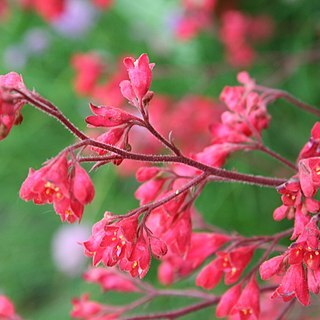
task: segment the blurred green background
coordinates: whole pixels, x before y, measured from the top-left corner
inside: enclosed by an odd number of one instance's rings
[[[72,86],[74,72],[70,64],[71,55],[77,52],[98,51],[113,61],[126,54],[137,56],[146,51],[156,65],[152,90],[178,98],[188,94],[201,94],[217,98],[224,86],[235,84],[238,70],[229,66],[224,60],[222,44],[211,35],[204,33],[187,42],[176,41],[166,23],[178,7],[178,2],[171,0],[117,0],[110,9],[95,16],[91,30],[76,39],[65,36],[32,12],[25,12],[14,7],[9,18],[0,23],[0,74],[13,70],[8,63],[17,63],[15,71],[22,73],[26,84],[60,107],[70,119],[81,128],[85,128],[84,117],[89,114],[88,101],[76,95]],[[27,106],[23,111],[24,120],[21,126],[15,127],[7,138],[0,143],[0,241],[1,245],[0,282],[0,291],[12,298],[19,312],[25,319],[44,320],[68,319],[71,308],[70,299],[86,291],[92,292],[92,297],[101,300],[97,287],[83,283],[79,276],[69,277],[58,270],[53,262],[52,253],[52,238],[61,226],[60,218],[55,215],[51,206],[37,206],[22,201],[18,196],[20,186],[27,174],[29,167],[38,168],[47,159],[55,155],[64,147],[73,142],[73,137],[52,119]],[[249,14],[266,14],[272,17],[275,23],[275,32],[271,39],[255,47],[260,56],[248,70],[259,83],[287,90],[301,99],[316,106],[320,106],[320,67],[319,63],[320,43],[320,3],[316,0],[242,0],[239,7]],[[279,197],[274,190],[234,184],[212,184],[206,188],[196,204],[206,220],[228,230],[235,230],[246,235],[257,234],[270,234],[290,225],[288,221],[277,223],[272,220],[272,212],[280,203]],[[281,100],[269,107],[273,118],[270,129],[263,135],[268,146],[294,161],[301,147],[309,137],[311,127],[316,120],[313,116],[303,113]],[[107,166],[92,174],[98,194],[92,204],[86,208],[83,223],[89,227],[102,216],[105,210],[123,213],[137,205],[133,195],[137,185],[133,178],[119,178],[111,166]],[[268,175],[289,176],[289,172],[276,162],[258,153],[234,155],[228,162],[227,168],[236,168],[240,171]],[[23,56],[23,44],[28,33],[35,28],[44,33],[48,43],[48,49],[40,54]],[[152,305],[153,310],[160,310],[164,304],[168,308],[178,308],[180,301],[167,299]],[[213,308],[199,312],[197,319],[214,319]],[[107,295],[107,302],[120,302],[121,296]],[[147,279],[157,284],[155,267]],[[192,278],[177,286],[193,286]],[[173,71],[157,74],[157,68]],[[213,70],[212,75],[205,71],[209,68]],[[195,314],[184,319],[195,319]],[[308,53],[314,53],[311,60]]]

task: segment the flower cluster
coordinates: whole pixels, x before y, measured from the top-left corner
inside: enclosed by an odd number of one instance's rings
[[[0,76],[0,140],[4,139],[9,133],[14,125],[20,124],[22,120],[21,110],[24,105],[24,101],[19,98],[17,93],[13,93],[15,89],[23,90],[25,87],[21,76],[14,72],[11,72],[7,74]]]
[[[84,206],[92,201],[94,196],[94,187],[88,174],[74,159],[68,160],[68,153],[63,151],[60,155],[50,160],[39,170],[30,169],[28,176],[22,185],[20,191],[20,197],[26,201],[32,201],[37,204],[43,204],[52,203],[56,212],[60,217],[62,221],[66,221],[70,223],[81,220],[84,208]]]
[[[181,5],[183,10],[183,14],[179,20],[176,26],[175,32],[177,37],[181,40],[188,40],[194,37],[203,30],[208,29],[211,25],[211,17],[214,9],[216,5],[216,0],[203,0],[199,1],[193,0],[182,0]]]
[[[318,121],[312,129],[310,140],[301,150],[298,160],[298,173],[278,188],[278,192],[282,195],[281,198],[283,204],[274,211],[274,220],[280,220],[286,217],[290,219],[294,219],[294,229],[291,238],[292,240],[296,239],[284,254],[272,258],[261,265],[260,272],[262,279],[267,279],[275,275],[283,275],[280,286],[274,292],[273,297],[281,296],[284,301],[288,301],[295,297],[304,305],[308,305],[310,302],[309,291],[318,294],[320,289],[320,264],[319,239],[320,233],[318,225],[320,206],[320,202],[315,198],[316,194],[320,187],[319,181],[320,161],[318,152],[320,123]]]
[[[238,67],[245,67],[252,64],[256,56],[256,52],[252,46],[252,43],[265,40],[269,38],[273,31],[273,22],[269,16],[264,15],[252,17],[239,10],[232,2],[226,2],[214,0],[181,0],[182,15],[178,20],[175,27],[175,33],[177,38],[184,41],[192,39],[202,31],[217,31],[219,39],[225,47],[226,59],[231,66]],[[220,23],[215,23],[216,19]]]
[[[296,297],[303,305],[309,305],[311,292],[317,295],[320,291],[320,231],[318,227],[320,204],[316,197],[320,187],[320,122],[314,124],[309,142],[303,147],[295,164],[269,149],[263,144],[262,131],[268,127],[271,118],[266,107],[277,98],[286,97],[284,93],[257,85],[245,71],[238,74],[240,86],[224,88],[219,98],[228,109],[222,112],[220,108],[215,114],[215,121],[209,126],[213,139],[186,156],[174,141],[174,135],[157,131],[152,122],[152,103],[166,111],[166,100],[155,100],[151,88],[153,65],[145,53],[136,59],[128,57],[123,60],[124,72],[112,85],[116,83],[118,92],[114,101],[121,100],[120,106],[90,104],[92,114],[86,117],[87,125],[98,130],[107,130],[95,138],[91,138],[72,124],[55,105],[25,87],[20,76],[13,72],[0,77],[0,125],[2,137],[6,136],[20,117],[20,112],[24,103],[28,103],[57,119],[80,140],[65,149],[37,170],[31,169],[20,190],[20,198],[39,204],[53,204],[54,209],[61,219],[70,223],[81,220],[85,206],[93,200],[95,191],[89,175],[80,163],[93,161],[95,169],[111,161],[117,165],[128,159],[147,162],[149,166],[140,166],[136,173],[136,178],[140,185],[134,194],[140,206],[122,215],[116,215],[106,212],[101,220],[94,224],[90,238],[82,243],[85,255],[92,258],[94,268],[101,264],[112,269],[92,268],[83,276],[86,281],[99,284],[104,291],[133,292],[138,295],[145,294],[143,298],[125,306],[113,307],[89,300],[89,294],[73,300],[72,317],[89,320],[117,319],[124,313],[162,294],[149,285],[142,285],[138,278],[143,278],[149,270],[152,256],[160,260],[158,278],[162,284],[169,285],[201,268],[196,278],[196,285],[208,290],[215,288],[224,277],[224,285],[231,286],[220,298],[199,290],[189,291],[186,296],[206,299],[205,305],[217,303],[217,316],[233,319],[260,319],[260,292],[274,290],[273,298],[280,296],[286,302]],[[282,205],[274,211],[274,220],[280,220],[286,217],[294,219],[294,226],[291,238],[294,242],[279,255],[264,261],[273,252],[277,242],[291,234],[291,230],[268,236],[259,236],[248,238],[238,235],[229,235],[206,224],[195,207],[195,201],[209,181],[240,182],[276,188],[281,195]],[[295,171],[291,179],[258,176],[222,169],[229,155],[239,150],[260,150]],[[99,77],[103,74],[103,63],[95,56],[79,56],[74,59],[74,65],[78,72],[76,81],[78,90],[85,94],[91,94],[97,90]],[[139,153],[129,142],[129,134],[133,128],[140,130],[165,147],[167,152],[159,155]],[[196,104],[205,110],[214,105],[198,97],[189,97],[179,102],[182,106],[176,117],[186,124],[193,116],[183,110],[189,110],[189,105]],[[281,279],[279,285],[260,290],[256,280],[256,275],[259,265],[261,278],[266,280],[276,275]],[[213,119],[203,119],[195,115],[200,130]],[[259,263],[254,263],[253,254],[259,255],[259,250],[266,250]],[[164,290],[164,295],[182,295],[174,290]],[[288,100],[301,107],[301,102],[290,96]],[[124,99],[128,101],[130,109],[121,108]],[[131,277],[119,272],[116,268],[129,273]],[[311,106],[304,108],[316,112]],[[248,271],[250,262],[255,265]],[[5,313],[13,310],[5,307]],[[160,162],[164,166],[154,166]],[[197,310],[197,305],[190,310]]]
[[[225,284],[228,285],[232,284],[238,281],[244,270],[250,261],[252,257],[255,250],[255,246],[243,246],[245,247],[240,247],[226,251],[217,251],[217,258],[211,262],[204,268],[201,271],[198,275],[196,280],[196,284],[206,289],[211,289],[215,287],[220,281],[225,274]]]
[[[95,266],[101,262],[106,266],[113,266],[118,265],[121,270],[129,272],[131,276],[143,278],[149,270],[151,259],[151,254],[150,250],[157,256],[162,255],[166,253],[166,246],[159,240],[148,236],[147,232],[142,227],[138,229],[138,220],[136,216],[121,219],[118,222],[111,224],[112,218],[109,213],[105,213],[104,218],[95,224],[92,229],[92,234],[88,241],[83,243],[86,255],[93,258],[93,265]]]
[[[226,291],[222,296],[217,306],[216,313],[217,317],[221,318],[222,317],[230,316],[230,319],[259,319],[260,313],[260,292],[259,287],[254,276],[249,281],[243,289],[241,288],[241,284],[237,284]]]
[[[244,67],[252,64],[255,58],[256,53],[251,44],[253,42],[267,39],[272,33],[273,26],[270,17],[264,16],[251,17],[244,14],[243,12],[235,10],[228,10],[222,14],[221,21],[220,38],[225,47],[226,55],[226,60],[232,65],[236,67]]]

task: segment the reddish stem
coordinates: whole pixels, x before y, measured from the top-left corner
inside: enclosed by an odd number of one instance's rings
[[[166,203],[185,192],[191,188],[195,186],[207,178],[207,174],[203,173],[203,174],[194,178],[186,184],[179,190],[176,190],[172,192],[167,196],[166,197],[154,202],[148,203],[144,205],[130,211],[126,214],[122,216],[117,216],[117,218],[126,218],[130,216],[134,215],[139,212],[142,213],[147,211],[151,211],[160,206]]]
[[[126,159],[139,160],[137,161],[160,162],[172,162],[181,163],[198,169],[208,174],[228,179],[228,180],[269,187],[275,187],[285,182],[287,180],[245,174],[234,172],[219,168],[211,167],[189,158],[184,157],[183,155],[169,156],[163,156],[145,155],[133,153],[120,149],[111,145],[101,143],[90,139],[75,126],[61,113],[57,107],[53,111],[51,105],[47,106],[44,99],[40,101],[36,95],[29,91],[25,92],[26,91],[15,90],[19,93],[23,95],[26,100],[39,109],[53,116],[59,121],[77,137],[82,140],[88,140],[88,144],[117,154]],[[90,158],[94,161],[97,161],[97,158]]]
[[[287,159],[283,157],[279,154],[275,152],[267,147],[263,145],[258,144],[256,148],[256,149],[261,151],[267,154],[276,159],[287,166],[295,171],[297,171],[297,166],[293,163]]]
[[[215,304],[217,304],[220,299],[220,297],[216,297],[211,300],[206,301],[194,304],[190,306],[178,309],[171,311],[160,313],[156,313],[147,315],[143,315],[124,318],[124,320],[138,320],[159,319],[175,319],[177,318],[196,311],[209,307]]]
[[[256,90],[267,94],[273,96],[277,99],[281,98],[285,100],[303,110],[310,113],[315,115],[320,118],[320,110],[317,108],[308,104],[303,102],[289,93],[285,91],[266,87],[261,85],[257,85],[253,88]]]
[[[89,144],[118,154],[124,158],[128,159],[141,161],[148,162],[155,162],[162,163],[166,162],[179,163],[187,165],[193,167],[202,171],[208,174],[223,178],[225,178],[222,181],[240,182],[254,185],[258,185],[268,187],[276,187],[282,184],[287,181],[286,179],[274,178],[239,173],[232,171],[224,169],[213,167],[208,166],[204,164],[183,156],[159,155],[150,155],[140,154],[124,151],[126,150],[119,149],[113,146],[104,144],[90,139]],[[106,161],[109,158],[103,157],[85,157],[80,160],[86,162]]]

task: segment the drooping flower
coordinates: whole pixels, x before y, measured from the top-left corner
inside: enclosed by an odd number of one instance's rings
[[[85,281],[94,283],[98,283],[104,291],[132,292],[139,291],[139,290],[133,282],[118,271],[116,269],[112,268],[92,267],[88,271],[84,273],[83,277]]]
[[[91,202],[94,196],[94,187],[89,176],[83,168],[77,163],[73,164],[68,162],[67,153],[65,152],[46,163],[43,167],[38,170],[30,169],[28,176],[21,186],[20,192],[20,196],[23,200],[28,201],[32,200],[35,204],[43,204],[52,203],[56,212],[60,215],[62,221],[67,221],[70,223],[81,220],[83,212],[84,206]]]
[[[219,319],[220,318],[228,316],[231,312],[231,311],[236,304],[240,296],[241,292],[241,284],[238,284],[228,289],[221,297],[216,309],[216,315]]]
[[[238,300],[231,310],[231,315],[239,316],[239,319],[244,320],[254,320],[259,319],[260,311],[260,291],[255,277],[252,276],[249,281],[242,291],[240,296]]]
[[[212,289],[218,284],[224,274],[225,276],[225,284],[229,285],[235,283],[240,277],[242,273],[250,261],[252,257],[255,250],[255,246],[242,246],[244,247],[239,247],[230,251],[220,251],[216,253],[218,257],[201,270],[196,279],[196,284],[206,289]]]
[[[299,167],[299,179],[301,187],[303,194],[307,197],[313,197],[317,191],[320,187],[320,157],[310,157],[312,158],[307,158],[300,160],[298,165]]]
[[[117,126],[131,123],[136,120],[139,121],[136,117],[118,108],[107,106],[97,106],[90,104],[91,111],[95,114],[92,116],[88,116],[85,121],[90,125],[97,127],[113,127]]]
[[[13,89],[19,89],[23,90],[25,87],[21,76],[14,72],[9,73],[4,75],[0,75],[0,141],[6,137],[9,133],[14,125],[19,125],[22,121],[21,110],[24,104],[23,100],[21,98],[17,98],[17,94],[13,93]]]
[[[286,273],[282,279],[280,286],[276,289],[271,298],[275,298],[279,296],[286,302],[289,301],[295,297],[305,306],[310,303],[310,299],[307,280],[306,272],[301,263],[299,263],[290,265]]]
[[[89,300],[89,294],[84,294],[79,298],[74,298],[72,301],[73,309],[69,315],[73,318],[84,320],[114,320],[118,319],[121,312],[115,309],[115,307],[104,305],[95,301]]]

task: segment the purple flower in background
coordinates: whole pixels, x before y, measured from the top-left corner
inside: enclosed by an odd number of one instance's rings
[[[27,60],[27,55],[25,51],[24,50],[23,46],[19,45],[11,45],[6,48],[3,53],[3,58],[4,64],[8,69],[17,70],[23,69],[25,65]]]
[[[87,239],[90,235],[90,228],[86,226],[82,225],[65,225],[60,227],[56,233],[53,238],[52,245],[52,254],[54,263],[59,271],[62,272],[71,277],[79,275],[84,269],[86,260],[87,260],[83,253],[83,247],[79,244]]]
[[[24,44],[24,48],[27,52],[28,54],[35,55],[41,54],[45,52],[48,48],[50,43],[50,40],[48,32],[42,29],[38,28],[32,28],[25,33],[23,44]]]
[[[68,0],[66,4],[66,8],[62,15],[57,20],[53,22],[53,27],[59,32],[63,34],[68,37],[74,38],[78,38],[91,29],[96,20],[97,11],[88,1],[80,0]]]

